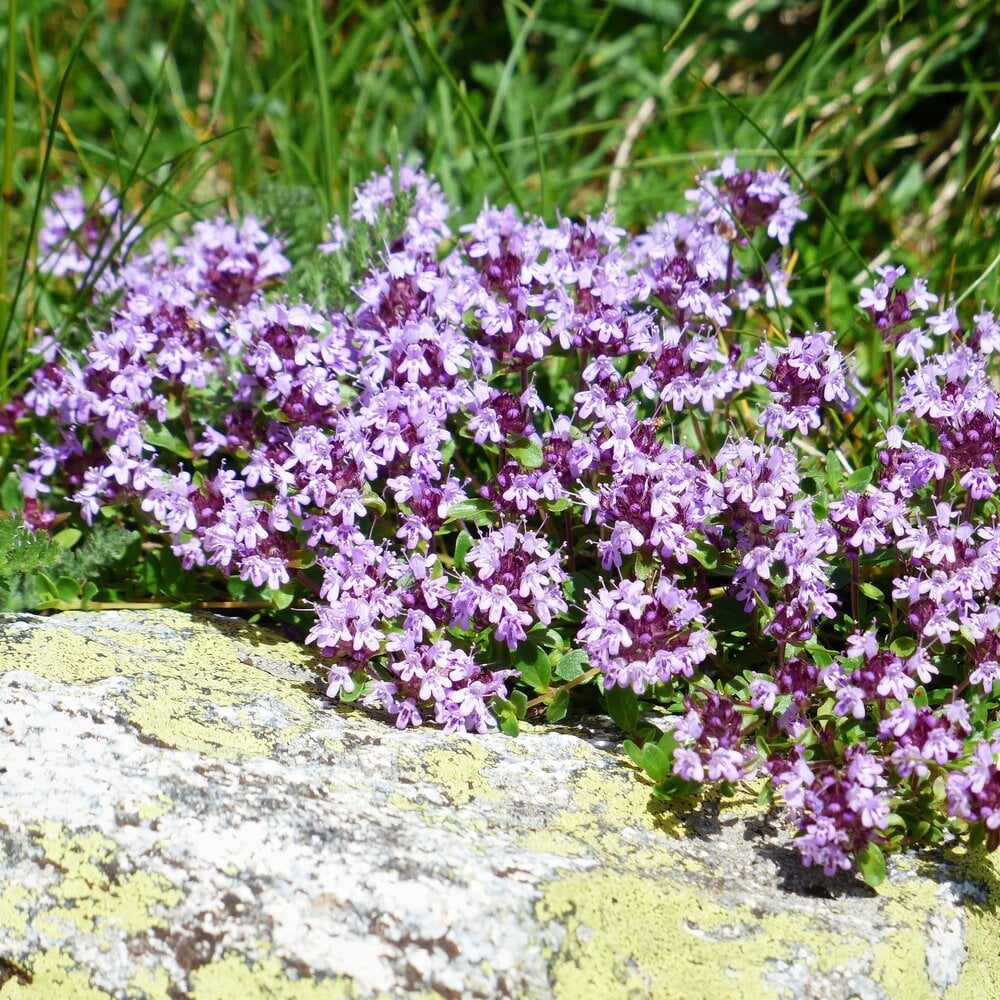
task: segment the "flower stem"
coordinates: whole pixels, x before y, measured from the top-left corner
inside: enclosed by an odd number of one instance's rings
[[[557,690],[568,690],[590,680],[599,674],[599,668],[593,667],[571,680],[564,684],[559,689],[551,689],[531,700],[525,706],[526,710],[543,704],[547,702]]]
[[[886,375],[888,414],[890,422],[894,422],[895,418],[895,371],[892,354],[890,350],[886,350],[884,356]]]
[[[860,564],[858,555],[855,553],[849,556],[851,567],[851,576],[850,591],[852,615],[855,622],[860,628],[859,594],[860,582]]]
[[[13,183],[14,137],[15,130],[14,117],[16,74],[16,58],[17,0],[8,0],[7,67],[5,96],[2,188],[0,192],[0,401],[6,399],[9,363],[7,342],[11,304],[9,284],[9,269],[11,242],[11,210],[15,195]]]

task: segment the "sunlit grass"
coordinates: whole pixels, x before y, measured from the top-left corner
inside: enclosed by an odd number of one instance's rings
[[[344,211],[353,185],[394,156],[420,157],[467,218],[486,200],[518,204],[545,217],[600,211],[610,204],[626,226],[641,227],[661,211],[678,207],[678,177],[728,151],[752,164],[788,165],[812,195],[808,237],[798,242],[794,323],[810,323],[821,313],[830,327],[851,327],[855,285],[871,262],[900,261],[954,295],[995,302],[1000,89],[989,43],[991,3],[756,3],[713,0],[692,4],[542,0],[469,5],[421,0],[337,4],[204,1],[134,3],[43,0],[29,5],[10,3],[3,43],[15,87],[5,87],[3,179],[10,194],[0,210],[0,317],[11,334],[0,357],[5,394],[23,374],[23,349],[37,325],[63,332],[79,322],[94,274],[71,302],[54,301],[28,262],[39,207],[61,183],[83,179],[92,196],[108,180],[150,231],[169,227],[179,215],[207,216],[224,207],[252,207],[275,184],[314,191],[317,233],[331,213]]]

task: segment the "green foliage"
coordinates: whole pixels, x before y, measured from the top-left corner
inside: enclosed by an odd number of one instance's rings
[[[85,535],[75,528],[63,529],[51,538],[40,532],[33,532],[11,517],[0,519],[0,601],[4,610],[66,609],[89,606],[99,594],[103,601],[119,601],[133,595],[136,589],[155,595],[161,590],[139,585],[153,560],[140,560],[140,533],[115,524],[96,524]],[[191,581],[174,558],[176,565],[174,595],[190,591]],[[132,578],[133,569],[139,579]]]
[[[468,499],[457,502],[449,509],[446,524],[453,522],[461,522],[466,524],[483,525],[494,523],[496,519],[496,510],[488,500]]]
[[[557,677],[565,681],[571,681],[581,676],[587,661],[587,653],[579,648],[566,653],[559,658],[554,671]]]
[[[306,186],[288,186],[273,180],[267,180],[260,187],[254,196],[248,199],[248,210],[256,214],[266,229],[282,238],[286,245],[285,254],[295,263],[314,256],[316,245],[324,239],[324,221],[316,191]]]
[[[526,439],[520,439],[508,448],[508,454],[515,459],[526,469],[537,469],[542,467],[544,460],[541,448],[535,443]]]
[[[520,673],[522,681],[530,687],[539,692],[547,691],[552,674],[548,656],[545,651],[534,643],[527,641],[518,646],[516,666]]]
[[[861,873],[868,885],[875,888],[886,879],[886,862],[884,854],[877,844],[870,842],[858,856],[857,863]]]
[[[335,310],[351,299],[352,289],[358,285],[378,258],[402,233],[405,220],[413,205],[413,192],[403,192],[396,197],[388,210],[382,211],[373,226],[359,226],[354,228],[347,242],[333,253],[327,254],[313,253],[300,259],[289,277],[288,286],[291,295],[300,295],[318,308]],[[290,227],[288,231],[296,241],[302,239],[301,231]],[[294,226],[295,221],[286,221],[285,225]]]
[[[0,599],[6,603],[12,593],[29,575],[43,571],[57,565],[62,552],[59,546],[45,534],[32,531],[18,518],[7,516],[0,519]]]
[[[608,713],[615,722],[627,733],[633,733],[637,726],[639,714],[639,704],[637,695],[630,689],[614,687],[604,693]]]

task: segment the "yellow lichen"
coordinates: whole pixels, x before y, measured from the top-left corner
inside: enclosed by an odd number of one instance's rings
[[[0,929],[16,936],[21,936],[26,933],[28,922],[28,908],[34,897],[28,890],[16,885],[5,884],[0,889]]]
[[[1000,877],[994,857],[981,848],[970,851],[955,851],[953,858],[966,878],[984,893],[983,903],[967,900],[964,911],[964,941],[967,954],[958,983],[946,993],[947,1000],[978,1000],[989,997],[1000,997],[1000,889]]]
[[[849,939],[836,932],[817,929],[807,914],[757,914],[744,907],[723,906],[675,881],[631,872],[600,871],[565,876],[548,884],[536,912],[542,921],[556,920],[566,928],[566,938],[552,966],[554,995],[560,999],[600,995],[605,1000],[638,995],[677,1000],[693,997],[760,998],[778,996],[778,987],[768,979],[769,965],[792,962],[805,968],[823,980],[838,970],[863,965],[872,945],[867,939]],[[895,953],[899,959],[892,967],[883,960],[872,973],[892,997],[918,998],[927,996],[930,986],[922,963],[912,961],[926,946],[913,940],[911,930],[925,918],[927,910],[912,915],[905,926],[889,932],[876,952]]]
[[[143,621],[174,631],[169,644],[144,632],[133,634],[101,627],[98,615],[86,638],[54,623],[31,633],[17,645],[18,657],[0,657],[0,671],[30,662],[34,674],[59,682],[85,684],[117,676],[130,679],[128,690],[111,698],[132,725],[148,737],[162,741],[166,745],[224,759],[271,755],[277,744],[285,744],[311,728],[316,700],[301,684],[277,684],[272,676],[252,665],[252,657],[242,654],[228,623],[187,617],[179,629],[176,612],[144,612]],[[298,644],[278,640],[261,631],[258,635],[272,657],[300,667],[313,665],[313,657]],[[284,716],[281,726],[259,725],[240,715],[260,701],[272,706]],[[180,654],[175,648],[182,639]]]
[[[171,995],[172,984],[166,969],[161,966],[150,968],[140,966],[136,971],[130,983],[128,992],[129,996],[143,994],[147,1000],[167,1000]]]
[[[553,994],[559,1000],[598,996],[605,1000],[643,996],[674,1000],[713,995],[730,998],[762,998],[776,995],[762,980],[758,951],[746,941],[727,942],[731,947],[698,936],[705,922],[716,928],[722,919],[734,917],[698,894],[631,873],[601,871],[567,876],[550,883],[536,909],[540,921],[555,920],[565,927],[566,937],[551,967]]]
[[[618,863],[627,858],[630,863],[653,869],[665,867],[675,868],[684,861],[668,850],[669,841],[655,842],[652,848],[639,846],[628,834],[629,829],[637,831],[648,844],[648,832],[658,832],[673,838],[685,836],[687,829],[666,807],[651,799],[650,788],[626,773],[608,769],[602,772],[586,771],[570,780],[572,806],[558,811],[548,822],[546,834],[534,832],[522,838],[522,844],[563,856],[584,853],[589,849],[603,860]],[[583,752],[591,755],[596,752],[587,746]],[[571,844],[580,845],[577,849],[569,848]]]
[[[478,744],[470,741],[463,741],[438,750],[434,750],[421,754],[415,766],[419,769],[415,776],[432,782],[442,787],[454,806],[464,806],[475,798],[491,801],[502,801],[503,797],[489,782],[483,773],[494,761],[493,755]]]
[[[106,1000],[110,995],[92,984],[89,973],[80,968],[73,957],[58,949],[51,948],[34,955],[23,963],[31,977],[31,982],[21,982],[18,977],[10,978],[0,989],[0,999],[5,1000],[58,1000],[65,997],[74,1000]]]
[[[172,798],[162,793],[157,795],[152,799],[142,804],[136,811],[139,819],[145,822],[160,818],[169,812],[173,806]]]
[[[928,918],[939,905],[935,883],[912,876],[882,883],[879,888],[879,895],[885,902],[883,913],[885,918],[898,928],[891,939],[876,943],[873,948],[873,974],[891,996],[904,996],[909,1000],[924,1000],[938,995],[928,977],[925,959],[928,936]],[[909,867],[904,860],[896,862],[905,870]]]
[[[39,917],[38,926],[49,930],[54,937],[64,936],[67,931],[92,933],[100,926],[131,936],[167,922],[165,911],[181,902],[183,893],[161,876],[142,871],[110,875],[118,848],[114,842],[96,833],[74,833],[59,824],[48,822],[40,825],[34,834],[42,846],[47,860],[62,873],[59,882],[48,891],[59,905]]]
[[[220,958],[194,971],[190,978],[190,994],[193,1000],[231,1000],[235,997],[245,1000],[264,998],[271,1000],[347,1000],[356,996],[351,980],[345,977],[324,980],[292,979],[278,959],[270,957],[258,962],[250,962],[242,955],[228,952]]]
[[[519,839],[520,846],[524,849],[532,852],[545,853],[561,857],[578,857],[588,853],[588,848],[575,837],[555,829],[531,831]]]

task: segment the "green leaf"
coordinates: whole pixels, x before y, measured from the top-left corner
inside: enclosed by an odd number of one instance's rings
[[[985,723],[991,712],[992,706],[990,700],[985,699],[981,699],[976,701],[975,705],[972,711],[971,720],[974,729],[977,730]]]
[[[874,466],[865,466],[852,473],[844,482],[844,491],[863,492],[871,482],[874,471]]]
[[[866,846],[857,856],[858,867],[867,884],[874,889],[886,879],[886,860],[879,846],[873,842],[869,842]]]
[[[143,581],[152,594],[161,594],[172,599],[182,599],[190,596],[190,580],[180,560],[169,548],[164,547],[147,553],[145,559],[141,565]],[[235,599],[245,599],[242,595]]]
[[[505,712],[500,714],[499,719],[499,729],[506,735],[513,737],[517,737],[520,732],[519,722],[515,715],[510,712]]]
[[[834,662],[834,657],[832,653],[824,647],[816,643],[809,642],[805,644],[805,649],[811,654],[815,664],[822,669],[828,666]]]
[[[588,655],[583,649],[576,649],[568,652],[561,657],[555,667],[555,675],[565,681],[571,681],[582,674],[588,662]]]
[[[924,188],[925,182],[922,166],[920,162],[914,159],[892,187],[889,194],[889,203],[900,214],[913,202]]]
[[[529,629],[527,635],[529,640],[545,648],[549,651],[550,662],[554,662],[553,654],[563,649],[566,643],[562,634],[544,623],[539,622]]]
[[[524,719],[527,711],[528,699],[524,692],[515,689],[511,694],[509,700],[517,719]]]
[[[19,475],[12,473],[7,476],[0,488],[0,505],[4,510],[9,512],[22,509],[24,504]]]
[[[546,718],[549,723],[555,723],[560,721],[566,717],[569,707],[569,692],[564,689],[559,689],[546,707]]]
[[[572,502],[566,498],[560,498],[547,503],[546,506],[547,510],[551,513],[561,513],[573,507]]]
[[[489,501],[482,499],[467,499],[458,502],[449,509],[445,524],[460,521],[466,521],[478,525],[490,525],[496,520],[496,512],[493,506]]]
[[[604,692],[609,715],[624,731],[630,733],[635,730],[638,720],[638,698],[632,690],[627,688],[614,687]]]
[[[759,806],[769,806],[774,798],[775,792],[774,785],[768,780],[761,788],[756,801]]]
[[[56,545],[62,549],[71,549],[82,537],[83,533],[79,529],[73,528],[66,528],[52,536],[52,540]]]
[[[705,549],[699,548],[693,552],[694,559],[702,566],[707,569],[711,570],[716,568],[718,564],[718,550],[713,547],[709,547]]]
[[[276,609],[280,611],[285,610],[290,607],[294,600],[294,594],[281,590],[272,590],[269,588],[264,588],[264,597],[269,600]]]
[[[637,744],[630,740],[624,740],[623,747],[626,753],[637,767],[644,768],[643,759],[643,751]]]
[[[826,461],[826,475],[827,483],[831,491],[836,491],[842,479],[843,475],[842,467],[835,450],[832,449],[828,451]]]
[[[463,528],[456,539],[454,551],[454,559],[455,567],[462,572],[466,569],[466,557],[473,544],[473,539],[467,530]]]
[[[57,585],[47,574],[40,572],[35,577],[39,592],[39,596],[42,601],[59,600],[59,593]]]
[[[231,598],[236,601],[243,601],[252,599],[257,596],[257,589],[249,580],[245,581],[236,576],[231,576],[226,579],[226,589]],[[153,574],[153,583],[148,585],[152,588],[155,589],[155,574]],[[146,565],[152,565],[148,561]]]
[[[598,583],[596,574],[591,571],[581,571],[568,574],[568,579],[564,584],[564,591],[571,600],[583,603],[586,599],[588,593],[597,587]]]
[[[672,772],[672,761],[656,743],[646,743],[642,750],[642,766],[646,772],[657,784],[669,777]]]
[[[674,756],[674,752],[678,746],[678,742],[672,729],[669,729],[662,734],[657,742],[659,748],[668,758],[672,760]]]
[[[911,637],[904,636],[896,639],[890,646],[890,650],[899,657],[907,657],[913,654],[918,646],[916,640]]]
[[[145,441],[157,447],[171,452],[185,459],[190,459],[194,457],[190,447],[186,441],[176,435],[165,426],[148,427],[143,436]]]
[[[299,569],[307,569],[315,565],[317,556],[316,550],[309,548],[293,550],[289,555],[289,560],[288,564],[290,568]]]
[[[671,775],[656,785],[653,791],[654,796],[664,801],[671,801],[677,798],[695,794],[700,788],[699,784],[685,780],[676,775]]]
[[[378,516],[385,515],[387,508],[385,500],[370,490],[366,490],[361,499],[363,504],[366,508],[370,508],[376,511]]]
[[[80,582],[68,576],[60,576],[56,582],[57,594],[60,600],[66,603],[73,603],[77,602],[80,596]]]
[[[644,560],[641,551],[635,554],[634,559],[634,574],[637,579],[644,582],[648,580],[653,574],[653,563],[649,561]]]
[[[881,590],[873,584],[865,582],[861,582],[859,585],[861,592],[866,596],[874,600],[880,601],[884,600],[884,596]]]
[[[371,687],[368,676],[364,670],[360,670],[352,674],[352,679],[355,687],[350,691],[342,690],[337,697],[338,701],[344,703],[351,703],[358,700],[368,693]]]
[[[544,457],[539,445],[527,438],[518,438],[514,443],[508,446],[508,454],[514,458],[525,468],[531,470],[540,468],[544,462]]]
[[[551,676],[551,669],[547,655],[541,648],[529,641],[524,641],[517,647],[514,666],[520,671],[521,679],[536,691],[542,692],[547,690]]]
[[[886,815],[886,829],[900,828],[905,830],[906,826],[906,820],[898,813],[892,812]]]

